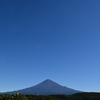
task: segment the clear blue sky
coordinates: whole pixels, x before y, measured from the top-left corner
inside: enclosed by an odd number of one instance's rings
[[[0,92],[16,90],[32,86],[46,79],[50,79],[60,84],[65,86],[83,91],[100,91],[100,0],[0,0]]]

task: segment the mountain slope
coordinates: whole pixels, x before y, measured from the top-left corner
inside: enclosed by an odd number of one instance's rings
[[[22,94],[27,94],[40,95],[45,95],[58,94],[63,94],[68,95],[76,93],[80,92],[79,91],[65,87],[66,86],[62,86],[57,83],[52,81],[52,80],[47,79],[47,80],[44,81],[34,86],[20,90],[15,91],[11,92],[8,93],[13,93],[20,92]]]

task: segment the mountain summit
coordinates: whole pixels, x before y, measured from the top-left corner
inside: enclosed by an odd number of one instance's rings
[[[42,82],[37,85],[37,86],[41,87],[39,86],[44,87],[48,87],[49,88],[55,86],[59,86],[59,84],[49,79],[46,80]]]
[[[69,95],[80,92],[80,91],[75,90],[70,88],[68,88],[64,86],[62,86],[55,82],[49,79],[46,80],[34,86],[20,90],[15,91],[11,92],[8,93],[15,93],[20,92],[22,94],[27,94],[40,95],[47,95],[58,94],[62,94]]]

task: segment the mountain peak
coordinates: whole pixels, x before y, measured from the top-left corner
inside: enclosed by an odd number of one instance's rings
[[[53,80],[47,79],[45,80],[44,81],[44,82],[51,81]]]
[[[45,95],[58,94],[63,94],[67,95],[72,94],[80,92],[79,91],[72,89],[62,86],[59,84],[49,79],[47,79],[42,82],[34,86],[27,88],[19,90],[12,92],[8,92],[12,94],[15,93],[17,93],[18,92],[22,94],[30,94],[37,95],[39,93],[41,95]]]
[[[55,82],[49,79],[47,79],[42,82],[44,83],[55,83]]]
[[[45,80],[37,85],[37,86],[46,87],[59,86],[57,85],[60,85],[55,82],[49,79],[47,79]]]

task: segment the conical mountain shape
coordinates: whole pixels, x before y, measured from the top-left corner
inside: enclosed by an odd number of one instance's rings
[[[14,91],[9,93],[17,93],[18,92],[22,94],[26,94],[39,95],[47,95],[58,94],[62,94],[69,95],[80,92],[81,91],[79,91],[65,87],[66,86],[62,86],[57,83],[52,81],[52,80],[47,79],[47,80],[44,81],[34,86],[20,90]]]

